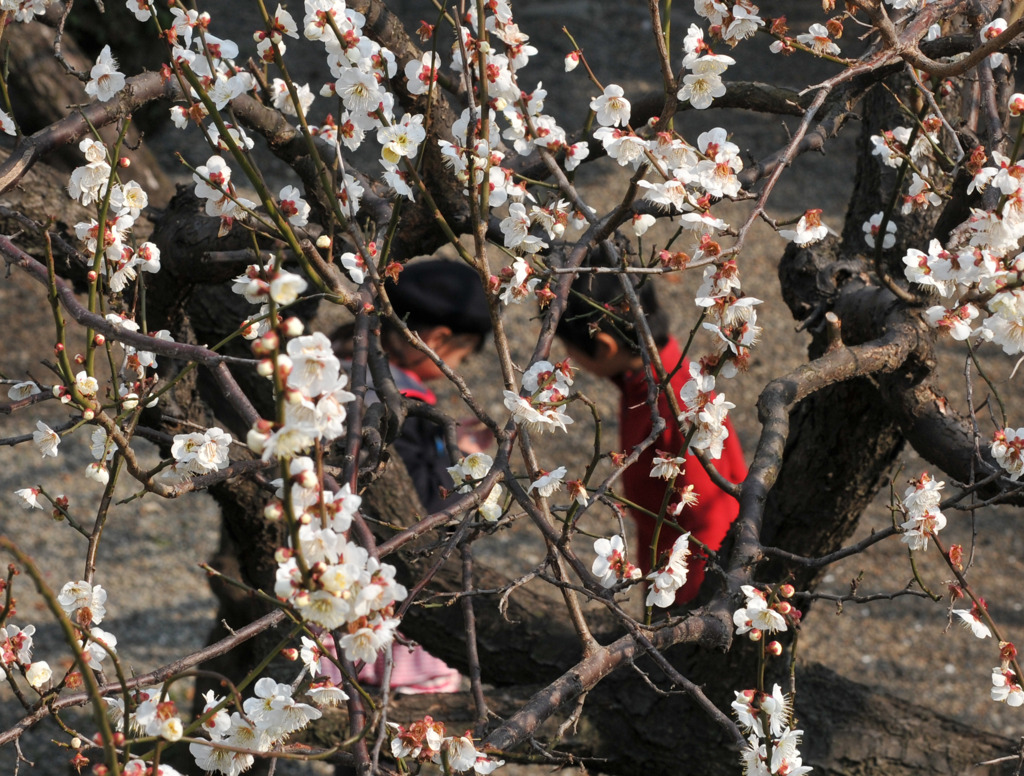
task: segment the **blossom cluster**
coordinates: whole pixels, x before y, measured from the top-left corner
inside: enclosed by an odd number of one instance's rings
[[[118,182],[108,148],[100,141],[87,137],[78,144],[85,157],[86,164],[75,169],[71,174],[68,189],[69,195],[84,206],[94,205],[106,208],[102,217],[104,234],[100,235],[100,221],[95,218],[74,225],[76,237],[84,243],[90,255],[100,257],[99,271],[105,278],[110,291],[120,294],[137,276],[139,270],[155,274],[161,267],[160,251],[154,243],[146,242],[134,247],[130,238],[136,220],[148,205],[148,195],[137,181]]]
[[[972,152],[966,166],[972,177],[967,192],[995,192],[998,196],[998,204],[992,210],[972,209],[970,217],[945,246],[933,239],[925,251],[910,247],[903,259],[907,279],[927,292],[940,296],[940,303],[927,308],[924,316],[930,325],[961,341],[973,337],[998,344],[1008,356],[1024,352],[1024,292],[1019,287],[1024,260],[1016,251],[1024,232],[1024,166],[994,149],[988,158],[980,146]],[[925,134],[925,146],[904,147],[910,142],[910,132],[905,130],[876,139],[876,150],[883,162],[890,165],[926,153],[934,142],[932,134]],[[927,184],[915,174],[904,207],[928,206],[940,203]],[[936,120],[924,127],[938,130]],[[927,175],[927,166],[919,165],[923,177]],[[1010,99],[1011,108],[1018,94]]]
[[[184,478],[206,474],[225,468],[229,462],[230,445],[232,441],[231,435],[216,426],[202,433],[196,432],[174,435],[170,452],[175,461],[170,470],[176,475]]]
[[[456,772],[472,771],[480,776],[485,776],[504,764],[503,760],[492,759],[475,747],[471,734],[467,731],[463,736],[447,736],[444,724],[428,715],[406,727],[389,721],[388,725],[392,734],[391,743],[391,752],[396,759],[445,764],[446,768]]]
[[[745,597],[745,606],[734,611],[733,618],[737,636],[746,634],[753,641],[759,641],[765,633],[771,634],[788,631],[788,623],[799,621],[800,611],[796,609],[786,600],[780,600],[774,595],[770,598],[765,592],[750,585],[743,585],[741,589]],[[791,596],[794,590],[791,585],[782,585],[778,594],[783,598]]]
[[[626,559],[624,540],[621,536],[616,535],[609,538],[600,538],[595,541],[594,546],[596,557],[592,565],[592,572],[604,588],[610,588],[622,581],[628,581],[639,580],[642,575],[641,570]]]
[[[467,493],[472,490],[473,484],[483,479],[490,471],[493,464],[493,458],[485,453],[481,452],[474,452],[463,457],[454,465],[447,469],[458,492]],[[503,495],[504,491],[501,485],[495,483],[477,509],[480,517],[487,522],[493,522],[498,520],[504,510],[503,505]]]
[[[0,665],[9,671],[17,667],[23,671],[26,681],[37,690],[43,690],[52,677],[52,670],[46,661],[32,661],[34,625],[28,624],[23,629],[13,624],[8,624],[0,629]]]
[[[927,473],[923,473],[905,492],[902,501],[902,510],[907,520],[901,524],[902,533],[901,540],[913,551],[927,549],[929,537],[937,535],[946,525],[946,518],[939,509],[941,498],[940,492],[944,486],[944,482],[933,479]]]
[[[326,335],[318,332],[289,339],[283,353],[278,351],[282,340],[275,329],[262,335],[254,344],[254,352],[266,355],[258,370],[266,377],[280,379],[284,388],[284,423],[276,424],[260,420],[247,435],[248,446],[266,460],[273,458],[286,459],[306,451],[317,441],[329,442],[343,435],[347,415],[346,404],[356,397],[346,389],[348,378]],[[302,325],[295,319],[288,319],[285,333],[299,333]],[[256,283],[262,282],[257,276]]]
[[[802,776],[813,769],[804,765],[798,748],[804,731],[792,728],[792,699],[783,693],[779,685],[775,684],[771,694],[751,689],[734,693],[736,698],[731,705],[739,723],[748,737],[747,746],[741,754],[745,776],[769,776],[774,773],[783,776]]]
[[[1017,651],[1014,645],[1009,642],[1000,642],[1000,665],[993,668],[991,676],[992,686],[990,692],[990,696],[993,701],[1005,703],[1012,707],[1018,707],[1024,704],[1024,690],[1021,686],[1021,681],[1015,670]]]
[[[1024,474],[1024,428],[1013,429],[1005,428],[997,431],[994,436],[990,449],[993,457],[998,465],[1002,467],[1009,475],[1011,480],[1015,482]]]
[[[504,390],[504,405],[511,413],[517,425],[523,426],[533,433],[541,433],[558,429],[565,431],[567,425],[573,423],[573,419],[560,410],[568,398],[569,389],[573,382],[571,369],[566,361],[556,364],[542,360],[531,365],[524,374],[522,384],[522,394]]]
[[[275,520],[285,517],[289,505],[296,515],[298,544],[280,548],[277,554],[278,565],[274,590],[279,599],[291,603],[305,619],[327,630],[347,629],[340,644],[348,661],[372,661],[392,640],[399,621],[394,616],[394,605],[407,597],[407,590],[395,580],[395,568],[372,557],[366,549],[348,540],[345,535],[362,500],[345,486],[335,493],[323,487],[311,458],[298,457],[290,460],[288,481],[276,480],[276,498],[265,507],[265,517]]]
[[[691,533],[687,532],[682,534],[676,539],[670,552],[661,565],[647,576],[647,580],[651,583],[646,601],[646,606],[669,607],[674,603],[677,592],[686,584],[688,573],[687,559],[690,554],[689,542]]]
[[[243,701],[242,708],[245,714],[235,711],[229,715],[225,708],[225,699],[209,691],[204,696],[205,704],[203,714],[206,719],[202,729],[210,737],[211,744],[193,742],[188,747],[198,767],[209,773],[217,772],[230,776],[236,776],[251,767],[255,760],[255,754],[266,752],[289,735],[322,716],[321,711],[294,698],[292,686],[265,677],[258,680],[254,687],[254,696]]]

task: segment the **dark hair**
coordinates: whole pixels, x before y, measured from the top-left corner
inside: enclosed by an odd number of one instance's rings
[[[477,334],[484,340],[492,328],[488,301],[479,275],[474,269],[460,262],[436,259],[412,263],[406,266],[395,281],[387,280],[385,288],[395,312],[412,329],[417,331],[439,326],[446,326],[455,334]]]
[[[566,308],[559,322],[556,332],[561,339],[592,357],[597,355],[595,336],[598,331],[606,332],[633,353],[640,353],[640,348],[631,310],[623,291],[619,274],[583,272],[573,282]],[[659,303],[653,283],[647,278],[630,275],[656,345],[660,348],[666,344],[669,338],[670,324],[668,314]],[[608,267],[619,266],[602,246],[591,252],[581,267]]]
[[[481,350],[492,328],[488,302],[479,276],[473,268],[459,262],[440,259],[412,262],[403,268],[397,282],[389,279],[385,283],[385,289],[395,312],[412,331],[421,332],[440,326],[448,327],[454,336],[476,335],[480,338],[476,350]],[[344,357],[351,357],[351,343],[355,325],[350,322],[339,326],[331,336],[335,351]],[[382,331],[386,336],[398,329],[389,320],[381,318]]]

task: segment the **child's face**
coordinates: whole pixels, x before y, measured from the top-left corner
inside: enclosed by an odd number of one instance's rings
[[[453,334],[445,327],[438,327],[425,332],[419,332],[422,338],[450,369],[457,369],[466,358],[478,349],[482,341],[481,336],[476,334]],[[422,359],[408,368],[423,381],[427,381],[442,378],[443,374],[438,366],[424,355]]]
[[[573,345],[563,341],[564,346],[572,364],[580,367],[593,375],[604,378],[611,378],[617,376],[633,367],[633,359],[630,353],[626,350],[604,341],[600,334],[597,343],[597,351],[593,356]]]

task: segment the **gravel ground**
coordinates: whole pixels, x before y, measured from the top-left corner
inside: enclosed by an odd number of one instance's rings
[[[840,672],[996,732],[1017,737],[1022,730],[1016,710],[988,701],[989,671],[995,662],[994,647],[949,624],[946,604],[909,597],[844,608],[841,613],[821,602],[806,623],[799,650],[806,659],[824,661]],[[207,496],[195,494],[171,503],[148,497],[114,511],[105,534],[97,580],[110,592],[104,628],[118,635],[118,651],[136,672],[144,672],[203,643],[214,609],[199,563],[211,554],[216,542],[217,514]],[[40,484],[52,493],[69,492],[75,514],[86,519],[100,491],[79,475],[91,459],[84,436],[62,442],[60,458],[40,460],[28,447],[0,447],[0,530],[35,559],[51,589],[82,576],[84,540],[64,524],[53,523],[45,513],[21,511],[12,494],[15,489]],[[629,94],[652,88],[653,55],[646,41],[646,2],[613,0],[521,1],[515,4],[520,25],[539,45],[568,51],[558,27],[567,24],[606,82],[620,82]],[[749,372],[727,388],[739,434],[749,454],[759,434],[753,404],[764,383],[802,361],[807,338],[796,331],[778,292],[773,270],[784,241],[759,226],[741,262],[746,287],[765,299],[760,318],[766,329]],[[989,600],[993,614],[1014,635],[1024,624],[1018,589],[1024,562],[1024,539],[1014,526],[1015,510],[989,509],[976,515],[951,515],[947,539],[969,545],[976,529],[974,580]],[[838,226],[852,181],[852,141],[843,139],[824,156],[800,159],[776,190],[774,215],[795,215],[810,207],[824,207],[826,222]],[[51,322],[40,289],[16,274],[0,281],[0,315],[11,333],[1,350],[5,377],[46,376],[34,345],[50,341]],[[860,593],[896,593],[912,576],[904,547],[891,540],[834,566],[821,591],[844,594],[858,577]],[[688,137],[716,122],[735,129],[734,141],[756,158],[785,140],[787,131],[779,119],[711,113],[680,118],[680,128]],[[480,553],[514,575],[541,560],[543,548],[524,530],[499,533]],[[566,122],[581,116],[593,91],[578,72],[568,76],[556,69],[536,74],[550,91],[553,110]],[[828,76],[826,72],[808,74],[807,60],[746,59],[758,46],[749,46],[738,55],[737,78],[778,77],[799,84]],[[593,426],[582,417],[569,435],[542,438],[543,458],[577,471],[585,464]],[[18,623],[36,622],[37,657],[61,664],[43,605],[22,577]],[[48,740],[62,734],[53,726],[42,726],[24,738],[24,754],[45,776],[63,772],[65,757],[55,753]],[[580,175],[582,190],[599,206],[613,203],[624,185],[616,165],[602,162]],[[499,393],[492,384],[495,367],[483,354],[469,362],[465,378],[497,416],[503,414]],[[692,326],[694,277],[662,285],[680,332]],[[606,439],[615,439],[616,398],[609,385],[581,376],[578,385],[601,408]],[[507,320],[519,364],[525,365],[535,325],[533,309],[511,309]],[[37,412],[0,417],[0,437],[31,432],[36,418],[60,423],[60,408],[43,404]],[[861,523],[859,536],[889,524],[888,495],[883,493]],[[215,25],[229,17],[242,44],[249,39],[247,10],[220,1],[232,14],[214,15]],[[1009,405],[1022,398],[1019,380],[1009,383],[1006,366],[991,366]],[[18,718],[18,708],[6,688],[0,689],[0,730]],[[944,592],[945,574],[927,560],[920,569],[933,590]],[[928,467],[910,453],[895,487]],[[0,774],[16,770],[14,748],[0,748]],[[318,63],[310,60],[295,77],[319,82]],[[613,523],[599,515],[588,528],[601,533]],[[962,373],[961,355],[947,354],[952,374]],[[442,396],[442,406],[461,416],[455,397]],[[726,217],[734,223],[742,218],[743,206],[735,205]],[[799,4],[783,3],[795,27]],[[418,5],[409,0],[407,19],[418,21]],[[681,41],[685,17],[678,18],[674,35]]]

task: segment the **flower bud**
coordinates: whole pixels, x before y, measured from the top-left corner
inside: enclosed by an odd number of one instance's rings
[[[300,390],[289,387],[284,388],[284,397],[286,402],[291,405],[299,405],[304,401],[306,397]],[[282,377],[286,377],[286,375],[282,375]]]
[[[274,331],[270,331],[254,341],[251,347],[254,354],[260,357],[267,357],[280,347],[280,340],[278,334]]]
[[[256,428],[251,428],[247,433],[246,441],[247,445],[251,451],[257,454],[262,454],[266,444],[270,437],[270,434],[261,431]]]
[[[761,641],[763,634],[759,629],[752,629],[748,632],[748,636],[751,641],[756,642]]]
[[[71,738],[70,744],[71,749],[77,749],[81,748],[82,744],[82,740],[78,736]]]
[[[781,656],[783,649],[781,643],[773,640],[766,645],[766,649],[767,653],[773,656],[777,657]]]
[[[95,417],[95,413],[93,409],[88,408],[82,412],[82,419],[86,421],[92,421]]]
[[[775,604],[775,608],[781,615],[788,615],[793,609],[792,605],[785,601]]]
[[[580,64],[580,51],[576,50],[566,55],[564,62],[565,73],[571,72]]]
[[[259,362],[257,369],[257,373],[261,376],[269,378],[274,374],[274,361],[268,358],[265,358]]]
[[[304,330],[304,326],[302,322],[299,318],[293,316],[284,320],[281,329],[285,337],[292,338],[301,336]]]
[[[123,168],[127,168],[131,166],[131,160],[126,156],[122,156],[118,161],[119,167]]]
[[[120,747],[124,745],[126,739],[124,733],[120,731],[116,731],[113,735],[113,742],[116,746]]]
[[[100,333],[96,333],[93,338],[93,341],[96,346],[100,346],[104,345],[106,340],[104,335]]]
[[[263,514],[265,519],[272,522],[276,522],[282,520],[285,515],[285,511],[281,502],[275,500],[270,502],[264,507]]]
[[[64,351],[64,347],[63,343],[57,343],[54,347],[54,354],[58,354]]]
[[[278,356],[277,363],[277,370],[279,375],[282,379],[286,379],[291,372],[293,367],[293,364],[291,360],[288,356],[282,354]]]
[[[110,477],[109,473],[104,463],[94,462],[87,465],[85,472],[86,477],[104,486],[108,484]]]
[[[81,365],[85,364],[85,356],[80,353],[76,353],[73,360],[76,364]]]
[[[281,656],[288,660],[293,662],[297,660],[299,656],[299,651],[295,648],[286,648],[281,650]]]
[[[293,553],[291,549],[286,547],[281,547],[276,550],[274,555],[275,561],[280,564],[284,563],[291,559]]]
[[[795,593],[795,589],[793,585],[788,583],[780,586],[779,589],[779,595],[783,598],[787,599],[791,598]]]
[[[323,250],[331,247],[332,242],[330,237],[327,235],[322,235],[316,239],[316,247]]]
[[[1015,659],[1018,653],[1016,647],[1012,642],[1004,641],[999,643],[1000,655],[1002,661],[1011,661]]]
[[[92,772],[94,776],[107,776],[109,770],[107,766],[103,764],[97,764],[92,767]]]
[[[133,410],[138,406],[139,398],[136,393],[129,393],[122,396],[121,403],[122,409],[127,410]]]
[[[294,482],[301,487],[307,489],[313,489],[317,487],[319,483],[316,473],[312,470],[306,469],[295,475]]]

